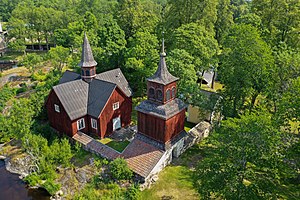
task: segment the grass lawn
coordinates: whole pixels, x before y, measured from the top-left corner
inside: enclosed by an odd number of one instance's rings
[[[184,127],[185,126],[184,128],[186,132],[187,132],[195,126],[196,124],[189,122],[185,121]]]
[[[112,148],[121,153],[127,146],[130,142],[126,140],[127,141],[115,141],[110,138],[105,138],[98,141],[101,142],[101,143],[106,145]]]
[[[193,177],[193,170],[202,158],[201,153],[201,148],[197,145],[195,145],[189,149],[178,158],[173,160],[172,165],[168,166],[159,173],[159,178],[157,182],[152,185],[149,189],[142,191],[141,195],[141,199],[154,200],[169,199],[189,200],[200,199],[200,197],[193,185],[194,180]]]
[[[214,86],[214,88],[213,89],[204,84],[201,84],[201,89],[208,91],[215,92],[219,90],[222,90],[223,88],[223,84],[219,83],[221,82],[215,81]]]
[[[142,191],[141,195],[142,199],[152,200],[171,199],[183,199],[181,200],[187,199],[191,200],[195,199],[199,199],[199,196],[196,190],[193,188],[192,173],[187,167],[183,166],[167,166],[159,175],[159,180],[149,189]]]

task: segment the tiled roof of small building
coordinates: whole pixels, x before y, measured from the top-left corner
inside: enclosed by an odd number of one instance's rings
[[[151,114],[164,119],[168,119],[170,118],[179,112],[186,108],[186,104],[181,100],[176,98],[176,99],[173,100],[166,104],[160,105],[162,104],[158,104],[149,100],[146,100],[140,103],[135,109],[140,112],[148,114]]]
[[[91,47],[89,43],[88,39],[86,35],[86,33],[84,33],[84,38],[82,48],[82,54],[81,61],[78,65],[78,66],[83,67],[92,67],[97,65],[97,63],[94,59],[92,52]]]
[[[127,147],[122,154],[122,157],[126,160],[129,167],[131,169],[136,173],[145,178],[148,177],[151,172],[158,163],[159,161],[162,157],[164,153],[165,152],[156,147],[143,141],[136,138],[127,146]]]
[[[174,76],[168,71],[165,59],[166,55],[166,54],[164,51],[164,41],[163,39],[162,48],[162,52],[160,55],[160,59],[159,64],[157,70],[153,76],[147,79],[148,81],[155,82],[161,84],[166,85],[173,82],[178,80],[180,78],[178,78]]]

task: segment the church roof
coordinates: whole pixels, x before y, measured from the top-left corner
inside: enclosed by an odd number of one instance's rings
[[[130,87],[128,82],[127,81],[120,68],[115,69],[111,70],[110,70],[96,75],[96,79],[102,80],[114,83],[125,93],[128,97],[132,96],[132,91]]]
[[[164,119],[168,119],[172,117],[181,111],[186,108],[186,104],[181,100],[176,98],[176,99],[173,100],[166,104],[161,105],[149,100],[146,100],[140,103],[135,109],[140,112],[147,114],[151,114]]]
[[[92,52],[91,47],[89,43],[88,39],[86,35],[86,33],[84,33],[84,38],[82,48],[82,52],[81,61],[78,65],[78,66],[83,67],[92,67],[97,65],[97,63],[94,59]]]
[[[120,69],[115,69],[97,75],[97,76],[92,82],[88,83],[81,79],[79,74],[71,71],[66,71],[61,78],[58,85],[54,86],[53,89],[55,92],[66,111],[71,120],[73,120],[83,116],[87,114],[93,117],[97,118],[100,114],[116,87],[118,87],[126,96],[130,97],[132,93],[128,83]]]
[[[164,40],[163,38],[162,47],[162,52],[160,55],[160,59],[159,64],[157,70],[153,76],[147,79],[148,81],[155,82],[161,84],[166,85],[173,82],[178,80],[180,78],[178,78],[174,76],[168,71],[165,59],[166,55],[166,54],[164,51]]]

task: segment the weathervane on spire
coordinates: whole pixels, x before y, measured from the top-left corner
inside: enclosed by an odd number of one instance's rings
[[[164,30],[162,33],[163,38],[162,36],[162,49],[161,56],[165,57],[166,56],[164,44]]]

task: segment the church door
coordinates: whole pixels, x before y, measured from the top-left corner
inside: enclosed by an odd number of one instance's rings
[[[119,117],[115,118],[113,120],[113,131],[114,131],[121,128],[121,118]]]

